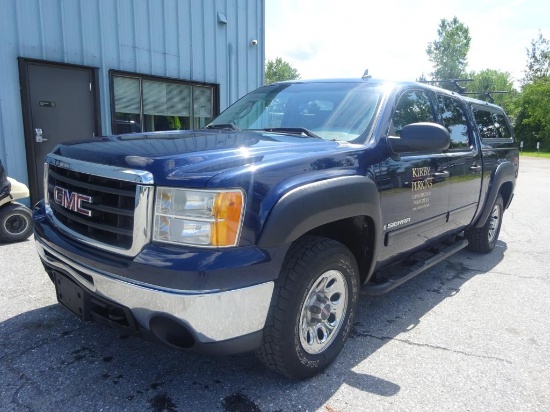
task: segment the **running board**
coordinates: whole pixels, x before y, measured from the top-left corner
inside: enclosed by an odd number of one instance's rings
[[[441,250],[432,257],[424,261],[419,262],[413,266],[403,274],[394,275],[381,283],[371,284],[366,284],[363,288],[367,295],[381,295],[388,292],[442,261],[463,249],[468,245],[468,241],[466,239],[462,239]]]

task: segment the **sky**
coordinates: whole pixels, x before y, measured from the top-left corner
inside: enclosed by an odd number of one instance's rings
[[[437,39],[437,29],[442,18],[450,20],[455,16],[469,28],[471,37],[467,71],[490,69],[509,72],[517,86],[527,62],[526,49],[541,30],[544,37],[550,40],[550,0],[458,0],[454,1],[414,0],[265,0],[265,13],[266,23],[265,46],[266,59],[271,60],[280,57],[297,69],[303,79],[344,77],[361,77],[367,68],[372,77],[393,80],[415,80],[424,73],[427,78],[433,69],[426,53],[427,44]]]

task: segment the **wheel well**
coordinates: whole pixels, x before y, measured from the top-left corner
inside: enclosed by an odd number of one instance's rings
[[[304,234],[303,236],[309,236],[313,235],[325,237],[335,240],[343,244],[351,251],[355,258],[358,265],[362,284],[370,271],[370,266],[373,262],[374,244],[374,224],[371,218],[367,216],[356,216],[331,222],[316,228]]]
[[[500,194],[502,195],[505,209],[509,206],[510,203],[513,190],[513,186],[512,182],[506,182],[504,183],[503,183],[500,189]]]

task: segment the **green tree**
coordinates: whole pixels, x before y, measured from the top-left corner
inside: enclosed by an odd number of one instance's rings
[[[526,49],[527,55],[527,63],[524,71],[525,75],[523,80],[523,84],[531,83],[541,78],[550,76],[550,42],[541,35],[543,34],[539,31],[537,38],[531,41],[531,47]]]
[[[437,30],[438,38],[432,42],[429,43],[426,52],[433,66],[434,71],[431,74],[432,80],[455,79],[464,78],[467,65],[467,55],[469,51],[471,38],[469,32],[469,28],[459,21],[455,15],[452,20],[442,19]],[[453,90],[457,89],[452,84],[446,83],[441,83],[441,87]]]
[[[514,87],[513,81],[510,73],[490,69],[486,69],[479,72],[470,72],[467,77],[474,81],[463,84],[465,85],[468,93],[479,93],[479,95],[474,95],[471,97],[486,101],[492,101],[496,104],[504,108],[507,113],[510,117],[514,117],[516,113],[516,103],[519,93]],[[504,93],[494,93],[490,94],[490,92],[506,92]]]
[[[266,64],[265,73],[265,80],[264,84],[268,84],[280,81],[300,79],[300,75],[296,69],[292,67],[289,63],[283,60],[279,56],[274,60],[268,60]]]
[[[522,90],[521,96],[519,100],[518,111],[515,128],[515,133],[519,141],[525,141],[525,150],[536,150],[536,142],[540,142],[540,149],[543,151],[550,151],[550,76],[546,76],[538,79],[531,83],[525,85]]]
[[[531,47],[527,49],[527,59],[521,94],[517,102],[517,118],[515,124],[515,131],[519,141],[524,141],[526,150],[535,150],[537,142],[540,142],[540,147],[542,151],[550,151],[550,42],[539,32],[537,37],[531,41]]]

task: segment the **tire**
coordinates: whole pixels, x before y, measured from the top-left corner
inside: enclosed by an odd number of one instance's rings
[[[25,240],[33,233],[32,214],[30,210],[24,205],[14,202],[2,206],[0,209],[0,241],[5,242],[17,242]]]
[[[467,230],[465,235],[469,242],[468,249],[475,252],[482,253],[488,253],[493,250],[497,242],[501,228],[504,209],[503,197],[499,194],[492,207],[491,212],[485,224],[480,228],[472,228]]]
[[[261,347],[256,352],[257,357],[268,367],[291,378],[302,379],[312,377],[325,369],[338,355],[346,341],[353,325],[359,293],[359,278],[357,264],[351,252],[342,244],[330,239],[318,237],[307,237],[300,240],[289,250],[280,275],[276,282],[268,317],[266,323]]]

